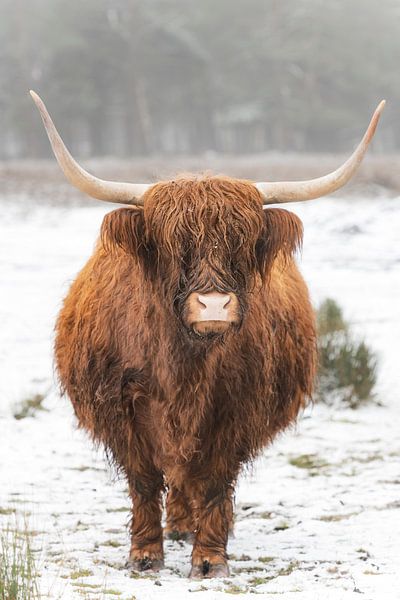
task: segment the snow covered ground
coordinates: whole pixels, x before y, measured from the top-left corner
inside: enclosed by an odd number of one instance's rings
[[[127,525],[129,504],[123,481],[116,481],[100,452],[94,452],[84,434],[76,431],[69,401],[59,398],[53,381],[52,342],[54,318],[70,282],[91,251],[103,216],[111,207],[93,203],[93,207],[66,207],[33,202],[20,195],[1,201],[0,232],[0,527],[27,513],[41,569],[41,591],[52,599],[101,598],[182,600],[191,597],[208,600],[239,594],[244,598],[281,596],[298,600],[363,598],[376,600],[400,598],[400,377],[398,345],[400,338],[400,199],[380,197],[368,200],[331,198],[290,207],[302,217],[306,229],[301,265],[316,304],[327,296],[335,298],[345,309],[345,316],[380,355],[378,397],[384,406],[372,406],[354,411],[315,407],[305,412],[296,429],[281,437],[241,480],[237,490],[235,536],[229,543],[231,578],[194,582],[187,579],[191,547],[184,542],[165,542],[165,570],[158,574],[134,577],[123,567],[129,548]],[[45,394],[44,409],[32,417],[16,420],[17,404],[36,394]]]

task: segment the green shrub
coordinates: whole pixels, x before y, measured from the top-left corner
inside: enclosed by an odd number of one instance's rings
[[[326,299],[321,305],[317,312],[319,366],[316,395],[316,400],[329,404],[341,403],[353,408],[372,399],[376,380],[377,360],[375,355],[364,341],[356,341],[351,333],[349,325],[343,318],[342,310],[334,300]]]

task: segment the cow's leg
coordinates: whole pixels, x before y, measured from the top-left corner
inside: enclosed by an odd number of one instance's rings
[[[133,569],[139,571],[160,569],[163,565],[163,535],[161,523],[162,509],[161,493],[163,488],[163,479],[161,474],[156,471],[152,473],[137,475],[129,480],[129,487],[133,505],[133,511],[131,525],[131,545],[129,565]]]
[[[226,550],[228,535],[233,519],[232,486],[218,483],[203,483],[192,498],[195,511],[196,534],[192,554],[192,568],[190,574],[191,578],[216,577],[221,577],[229,575]]]
[[[148,430],[148,424],[152,422],[148,411],[149,403],[145,378],[142,373],[132,369],[127,369],[124,373],[122,385],[122,396],[125,408],[125,414],[121,411],[121,421],[119,425],[119,435],[112,439],[113,453],[117,463],[123,466],[127,477],[132,504],[131,535],[131,546],[128,564],[134,570],[142,571],[150,569],[157,570],[163,566],[163,535],[161,523],[162,509],[162,492],[164,488],[163,475],[153,462],[154,450],[151,436]]]
[[[182,539],[187,540],[194,534],[194,524],[192,514],[192,510],[188,500],[184,492],[179,490],[175,487],[171,486],[168,492],[166,504],[167,515],[167,519],[165,531],[166,536],[172,539],[177,540]]]

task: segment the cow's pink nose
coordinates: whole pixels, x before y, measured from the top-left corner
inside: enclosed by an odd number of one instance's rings
[[[217,291],[204,293],[198,292],[192,292],[189,296],[186,302],[184,314],[185,323],[196,332],[201,335],[209,333],[223,333],[229,329],[233,324],[238,324],[240,320],[239,302],[237,296],[233,292],[224,294]]]
[[[231,301],[231,295],[214,291],[202,294],[198,294],[196,299],[199,306],[199,316],[197,320],[202,321],[229,321],[228,306]]]

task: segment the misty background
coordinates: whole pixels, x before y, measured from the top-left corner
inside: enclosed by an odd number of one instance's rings
[[[384,97],[389,101],[373,147],[375,154],[398,152],[400,143],[400,3],[395,0],[135,0],[0,0],[0,129],[1,133],[0,160],[50,157],[50,148],[39,117],[27,91],[32,88],[41,95],[70,149],[79,157],[113,157],[195,155],[207,153],[238,154],[272,152],[349,152],[359,140],[377,103]]]

